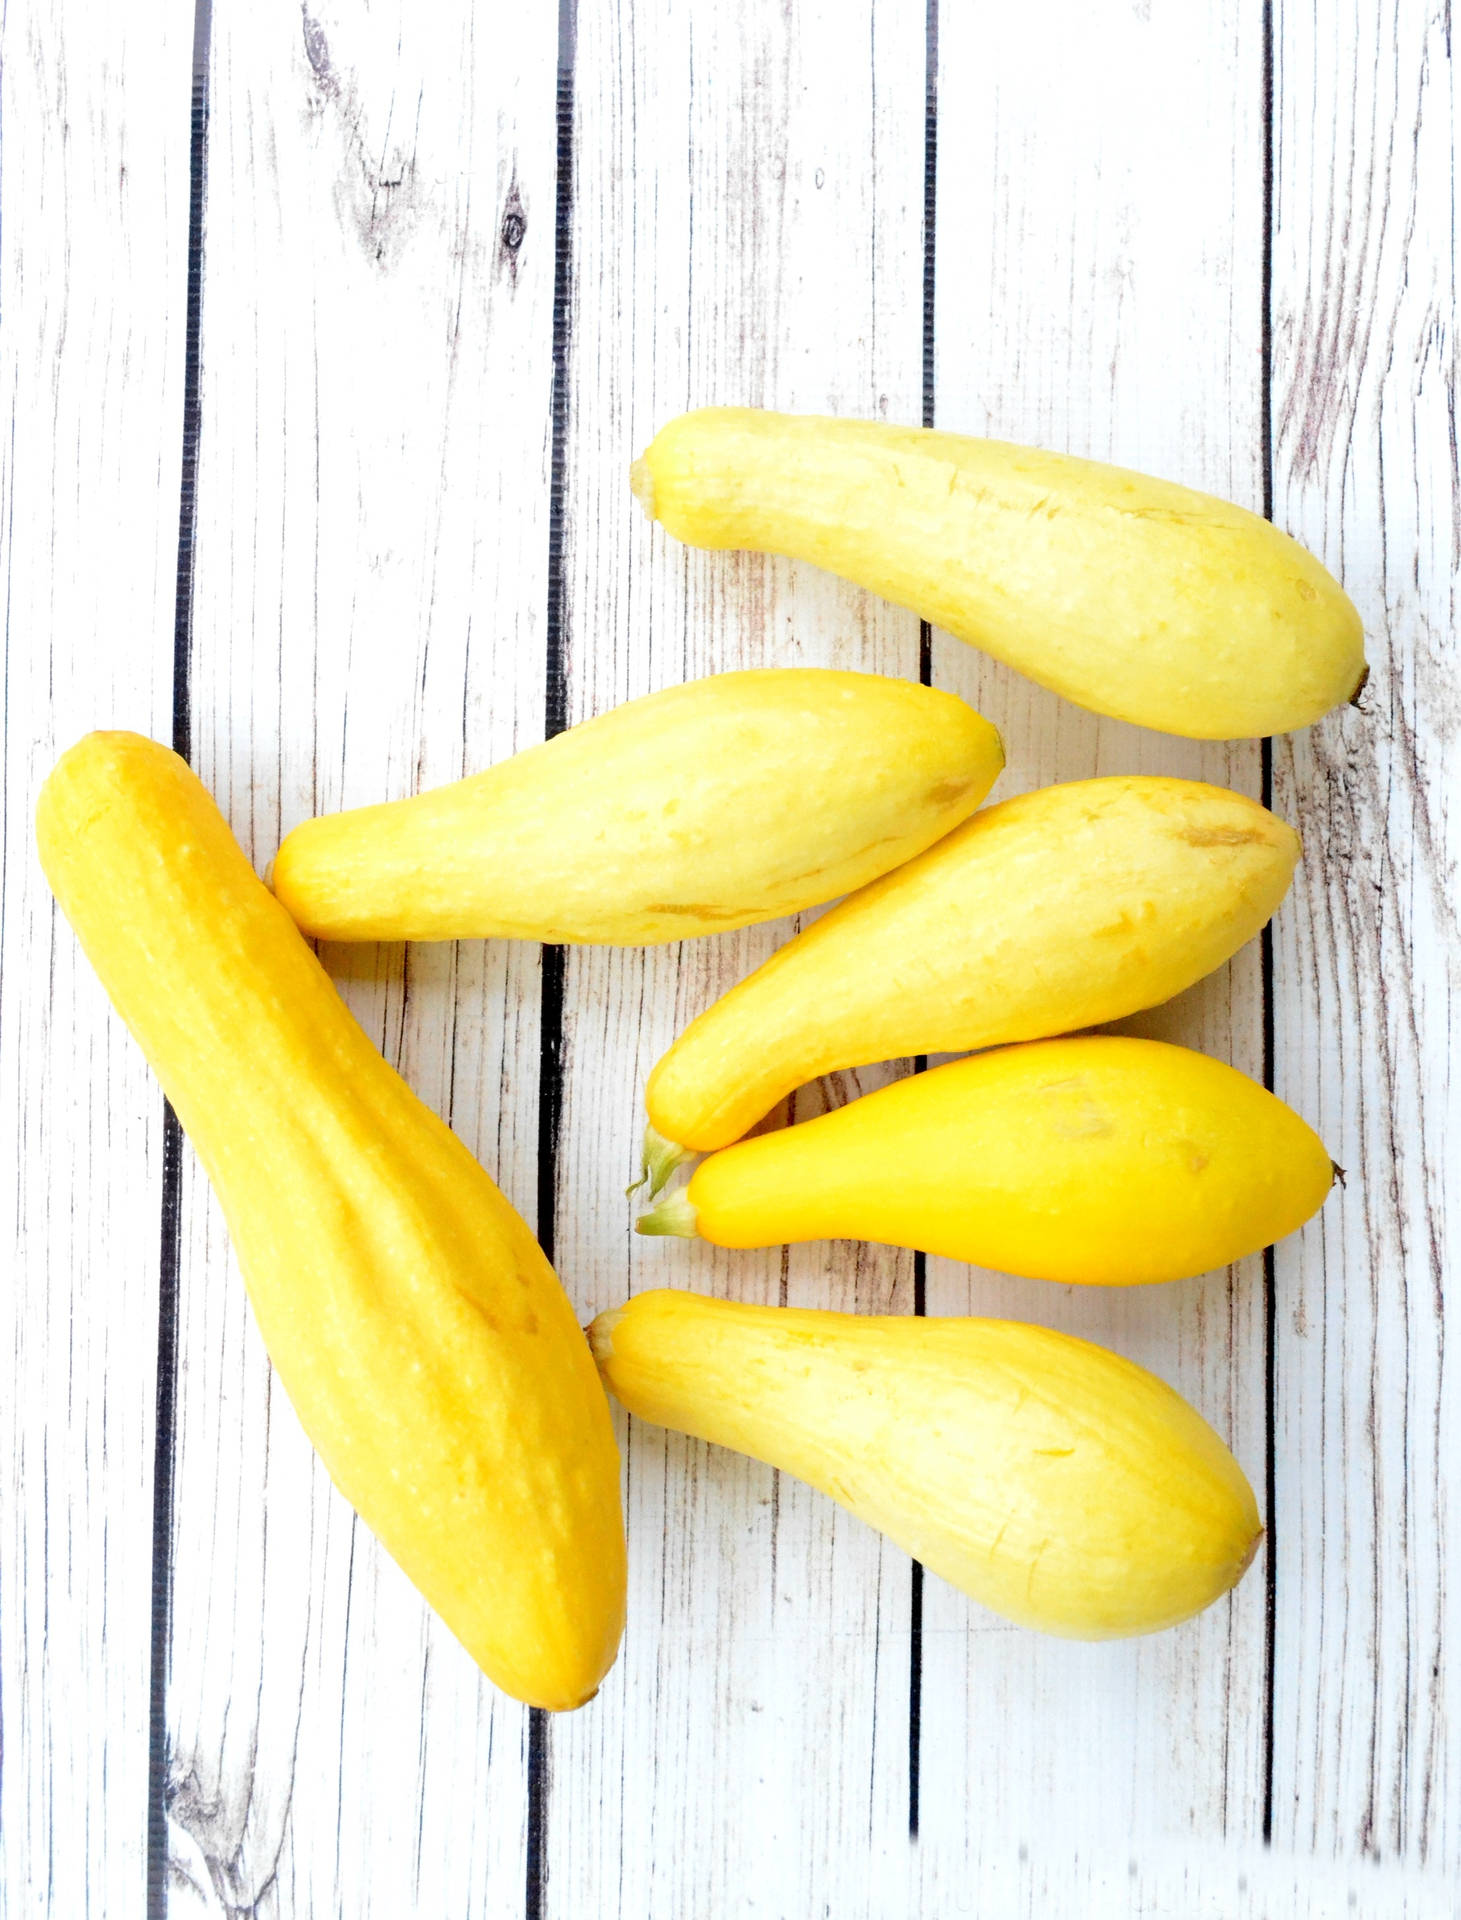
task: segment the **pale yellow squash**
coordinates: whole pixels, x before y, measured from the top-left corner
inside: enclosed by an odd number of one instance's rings
[[[1361,620],[1342,588],[1309,552],[1253,512],[1179,485],[1084,459],[928,429],[737,408],[710,408],[683,415],[664,427],[634,467],[631,484],[652,518],[692,546],[762,550],[808,560],[909,608],[1086,709],[1200,739],[1267,735],[1302,727],[1356,694],[1365,676]]]
[[[850,897],[807,928],[693,1022],[654,1069],[647,1086],[652,1172],[658,1185],[680,1150],[708,1151],[730,1144],[794,1088],[826,1072],[919,1053],[961,1052],[1090,1027],[1165,1001],[1221,964],[1265,924],[1286,892],[1300,851],[1294,831],[1257,803],[1225,789],[1166,777],[1121,776],[1047,788],[986,808],[914,861]]]
[[[99,733],[68,751],[43,787],[37,816],[41,860],[55,894],[119,1012],[143,1047],[220,1197],[265,1344],[296,1410],[336,1483],[488,1675],[510,1695],[545,1708],[568,1709],[590,1698],[615,1657],[624,1619],[625,1561],[617,1454],[607,1403],[570,1304],[528,1228],[454,1134],[413,1095],[356,1024],[289,917],[256,877],[205,789],[176,754],[131,733]]]
[[[607,1386],[634,1415],[755,1457],[819,1488],[981,1604],[1024,1626],[1073,1638],[1102,1639],[1156,1631],[1194,1615],[1231,1588],[1251,1562],[1262,1532],[1251,1488],[1229,1450],[1196,1411],[1151,1373],[1097,1346],[1041,1327],[973,1318],[878,1317],[727,1303],[686,1292],[652,1291],[595,1320],[589,1336]]]
[[[824,669],[772,669],[721,674],[636,699],[470,778],[404,800],[307,821],[285,839],[271,873],[276,894],[307,933],[335,940],[492,937],[639,945],[719,932],[784,915],[849,891],[907,861],[968,817],[984,797],[1004,764],[998,733],[960,699],[912,681]]]
[[[668,1195],[637,1223],[640,1233],[696,1234],[722,1247],[743,1248],[844,1237],[904,1246],[1021,1275],[1066,1283],[1125,1284],[1172,1280],[1226,1265],[1289,1234],[1319,1209],[1333,1181],[1333,1163],[1317,1135],[1291,1109],[1243,1073],[1189,1049],[1136,1038],[1091,1035],[999,1048],[910,1077],[802,1124],[738,1142],[699,1164],[687,1188]]]

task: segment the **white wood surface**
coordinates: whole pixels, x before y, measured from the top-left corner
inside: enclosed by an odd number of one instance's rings
[[[917,418],[921,375],[923,10],[905,0],[802,5],[793,20],[779,4],[690,9],[638,1],[581,12],[575,64],[572,373],[566,496],[569,718],[580,718],[635,693],[731,665],[825,664],[918,674],[918,622],[812,570],[756,557],[691,554],[651,528],[626,488],[627,466],[664,419],[690,405],[732,401]],[[869,1838],[905,1851],[909,1562],[826,1502],[761,1466],[634,1422],[625,1447],[631,1578],[629,1629],[620,1664],[590,1711],[554,1725],[546,1911],[567,1920],[597,1909],[607,1886],[625,1914],[854,1912],[865,1893]],[[883,1250],[813,1247],[756,1255],[637,1238],[624,1193],[643,1124],[643,1078],[682,1024],[787,936],[783,924],[645,953],[579,949],[567,965],[564,1130],[556,1253],[574,1297],[594,1312],[650,1285],[693,1285],[739,1298],[887,1311],[912,1308],[912,1259]]]
[[[1066,10],[1057,36],[1037,9],[940,12],[935,421],[941,427],[1039,444],[1144,469],[1262,507],[1262,19],[1235,0],[1176,7]],[[1264,1570],[1261,1559],[1231,1598],[1181,1628],[1154,1638],[1091,1646],[1032,1636],[990,1619],[941,1582],[929,1580],[925,1610],[921,1880],[928,1909],[942,1911],[971,1874],[977,1885],[1017,1845],[1080,1866],[1119,1835],[1252,1842],[1261,1838],[1264,1752]],[[1194,1281],[1126,1290],[1053,1287],[929,1261],[928,1310],[1035,1319],[1118,1349],[1178,1387],[1227,1438],[1262,1496],[1265,1459],[1262,1260]],[[1191,743],[1084,714],[952,639],[937,638],[934,671],[1000,726],[1010,759],[1000,793],[1119,771],[1179,773],[1260,794],[1258,744]],[[1196,1046],[1263,1075],[1261,958],[1256,942],[1179,1002],[1126,1025]],[[999,1725],[999,1765],[991,1765],[990,1719]]]
[[[1424,1860],[1461,1886],[1461,1698],[1451,1661],[1461,1633],[1456,1507],[1461,1466],[1461,1397],[1445,1314],[1456,1303],[1461,1110],[1457,1063],[1461,969],[1461,688],[1455,619],[1461,533],[1456,421],[1456,94],[1449,16],[1429,8],[1311,10],[1283,5],[1276,51],[1274,314],[1275,515],[1341,571],[1365,619],[1372,676],[1359,711],[1275,747],[1275,789],[1309,847],[1301,886],[1276,940],[1276,1086],[1319,1122],[1349,1180],[1320,1227],[1277,1251],[1276,1388],[1278,1532],[1275,1839],[1299,1851],[1359,1850],[1383,1860]]]
[[[1148,1642],[1085,1649],[1016,1633],[930,1578],[923,1590],[917,1844],[909,1842],[911,1565],[817,1496],[748,1462],[620,1419],[631,1546],[630,1626],[619,1666],[589,1709],[537,1725],[492,1691],[327,1484],[269,1374],[211,1197],[185,1161],[171,1527],[160,1561],[171,1600],[150,1915],[584,1915],[687,1920],[735,1915],[1451,1915],[1461,1898],[1461,1732],[1443,1651],[1460,1624],[1446,1527],[1461,1451],[1444,1320],[1457,1106],[1449,1065],[1457,966],[1453,76],[1441,14],[1274,1],[1272,26],[1272,473],[1275,516],[1341,571],[1364,611],[1376,673],[1364,705],[1274,749],[1275,805],[1304,831],[1307,863],[1273,936],[1276,1085],[1324,1132],[1350,1183],[1275,1261],[1272,1748],[1265,1563],[1200,1622]],[[904,0],[565,0],[562,16],[445,0],[217,0],[212,13],[191,697],[194,760],[260,867],[297,819],[446,780],[636,693],[729,665],[818,662],[917,675],[918,622],[805,567],[681,549],[643,522],[626,466],[659,423],[688,405],[735,401],[919,420],[1111,457],[1261,505],[1265,487],[1265,14],[1255,0],[1162,0],[1004,12]],[[100,722],[169,735],[184,353],[191,13],[8,2],[0,141],[0,353],[13,428],[0,447],[6,669],[0,1148],[19,1285],[7,1288],[0,1541],[0,1916],[122,1914],[146,1905],[161,1101],[52,912],[29,847],[35,785],[66,740]],[[562,1066],[543,1069],[539,954],[515,945],[325,951],[365,1026],[534,1219],[541,1097],[563,1100],[549,1234],[583,1316],[665,1281],[769,1301],[911,1311],[912,1259],[848,1246],[742,1257],[633,1238],[628,1202],[645,1073],[682,1023],[786,935],[784,926],[643,953],[574,950],[564,965]],[[1156,1367],[1227,1433],[1262,1495],[1268,1462],[1264,1273],[1258,1260],[1197,1282],[1124,1294],[1049,1288],[928,1262],[928,1310],[1006,1312],[1086,1332]],[[999,792],[1124,768],[1185,772],[1260,791],[1257,744],[1199,747],[1083,716],[938,635],[933,670],[1003,727],[1011,763]],[[1257,949],[1143,1025],[1263,1071],[1263,982]],[[938,100],[931,395],[925,393],[925,95],[932,19]],[[879,1083],[881,1068],[799,1095],[799,1112]],[[555,247],[570,296],[554,327]]]
[[[552,19],[517,22],[508,63],[472,7],[295,6],[218,7],[213,19],[194,642],[195,763],[261,868],[300,818],[440,783],[542,737],[544,698],[556,35]],[[387,1915],[440,1912],[447,1890],[476,1914],[519,1913],[524,1879],[526,1712],[496,1694],[331,1487],[271,1378],[207,1188],[190,1161],[186,1173],[173,1574],[176,1627],[167,1699],[171,1912]],[[346,949],[325,956],[366,1028],[533,1218],[539,1029],[536,950],[477,943],[462,948]],[[524,222],[515,251],[502,238],[509,214]]]
[[[0,616],[4,623],[3,863],[0,867],[0,1589],[0,1915],[112,1916],[141,1909],[147,1847],[152,1505],[163,1107],[155,1085],[57,914],[34,855],[36,791],[58,754],[92,726],[117,725],[170,734],[187,244],[190,4],[130,9],[81,0],[59,11],[41,0],[11,0],[0,12],[0,459]]]

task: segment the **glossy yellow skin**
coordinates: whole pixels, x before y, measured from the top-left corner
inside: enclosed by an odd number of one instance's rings
[[[686,1292],[654,1291],[596,1319],[589,1335],[606,1384],[633,1414],[760,1459],[819,1488],[981,1604],[1022,1625],[1069,1638],[1104,1639],[1157,1631],[1198,1613],[1232,1587],[1251,1561],[1262,1532],[1251,1488],[1231,1453],[1196,1412],[1151,1373],[1097,1346],[1041,1327],[981,1319],[889,1318],[727,1303]]]
[[[1320,1207],[1333,1181],[1333,1163],[1314,1131],[1273,1094],[1231,1067],[1188,1049],[1145,1039],[1089,1035],[1000,1048],[905,1079],[805,1123],[739,1142],[700,1163],[685,1195],[673,1194],[655,1210],[719,1246],[747,1248],[846,1237],[903,1246],[1029,1277],[1069,1283],[1122,1284],[1168,1281],[1222,1267],[1293,1232]],[[652,1214],[639,1227],[654,1232]]]
[[[472,777],[406,800],[307,821],[286,838],[273,865],[273,889],[304,931],[334,940],[494,937],[636,945],[720,932],[788,914],[860,886],[919,853],[974,812],[1004,765],[999,735],[962,700],[912,681],[825,669],[772,669],[721,674],[639,698]]]
[[[1305,726],[1358,692],[1366,674],[1360,617],[1340,586],[1312,555],[1259,516],[1206,494],[1109,465],[989,440],[873,422],[716,407],[686,414],[663,428],[633,470],[632,485],[651,516],[692,546],[762,550],[809,560],[909,608],[1086,709],[1199,739],[1267,735]]]
[[[338,1486],[486,1672],[507,1693],[538,1706],[565,1710],[590,1698],[615,1657],[624,1619],[625,1561],[617,1454],[608,1407],[570,1303],[527,1227],[462,1144],[386,1064],[349,1013],[288,916],[256,877],[208,794],[178,756],[132,733],[91,734],[64,756],[41,791],[38,842],[48,880],[116,1007],[143,1047],[220,1197],[266,1347],[305,1428]]]
[[[1265,924],[1286,892],[1300,851],[1296,834],[1270,812],[1239,794],[1198,783],[1162,777],[1123,776],[1047,788],[986,808],[917,859],[850,897],[798,935],[691,1024],[653,1070],[645,1093],[651,1125],[679,1147],[708,1152],[736,1140],[786,1094],[825,1072],[921,1053],[962,1052],[1094,1026],[1165,1001],[1224,962]]]

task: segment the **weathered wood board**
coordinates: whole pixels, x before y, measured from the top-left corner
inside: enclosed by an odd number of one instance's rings
[[[1461,671],[1456,628],[1461,529],[1456,423],[1456,84],[1449,14],[1429,8],[1352,9],[1336,20],[1283,4],[1275,49],[1273,316],[1274,515],[1340,571],[1364,618],[1372,674],[1358,709],[1273,747],[1276,802],[1301,828],[1308,853],[1293,904],[1276,929],[1273,1009],[1276,1089],[1319,1123],[1348,1180],[1314,1229],[1277,1249],[1274,1333],[1276,1541],[1274,1840],[1301,1853],[1349,1852],[1430,1865],[1461,1887],[1461,1711],[1446,1653],[1461,1633],[1454,1511],[1461,1468],[1461,1387],[1446,1352],[1447,1308],[1456,1304],[1461,1145],[1457,991],[1461,986]]]
[[[12,0],[0,21],[0,363],[13,426],[0,448],[6,635],[0,1129],[18,1285],[6,1290],[6,1500],[0,1508],[0,1914],[645,1916],[965,1913],[1450,1914],[1461,1877],[1461,1735],[1443,1654],[1461,1603],[1447,1563],[1461,1409],[1444,1355],[1454,1151],[1456,572],[1454,77],[1446,16],[1216,0],[996,15],[924,1],[562,0],[558,11],[335,0],[120,12]],[[1136,768],[1263,790],[1304,833],[1307,859],[1271,940],[1140,1026],[1263,1072],[1324,1134],[1349,1177],[1317,1223],[1274,1255],[1179,1287],[1082,1293],[846,1245],[758,1257],[635,1239],[628,1201],[646,1072],[683,1022],[787,935],[789,924],[639,953],[494,944],[324,951],[365,1027],[537,1223],[583,1316],[665,1282],[770,1302],[1037,1318],[1115,1345],[1174,1381],[1229,1437],[1269,1508],[1268,1550],[1230,1603],[1158,1640],[1090,1649],[1007,1630],[808,1490],[741,1459],[620,1419],[631,1544],[630,1626],[620,1664],[588,1710],[537,1720],[494,1693],[327,1483],[267,1367],[213,1201],[185,1152],[175,1226],[163,1209],[161,1098],[52,911],[30,849],[35,789],[60,748],[91,724],[190,730],[191,756],[261,869],[297,819],[443,782],[635,694],[716,669],[818,663],[936,679],[997,721],[1010,757],[999,792]],[[1362,704],[1287,742],[1198,746],[1087,717],[874,599],[795,563],[679,549],[633,503],[627,465],[665,418],[713,401],[928,421],[1143,466],[1263,507],[1340,571],[1364,612],[1375,672]],[[196,390],[196,512],[178,562],[186,394]],[[877,1085],[905,1061],[798,1095],[797,1114]],[[189,153],[195,46],[207,116]],[[202,320],[187,340],[190,239]]]
[[[1067,10],[1057,37],[1037,11],[1008,11],[996,20],[955,8],[940,13],[934,415],[937,426],[1042,445],[1160,473],[1261,508],[1263,502],[1262,37],[1259,15],[1232,0],[1183,9]],[[1231,1598],[1185,1626],[1152,1639],[1092,1646],[1038,1638],[990,1620],[932,1579],[925,1599],[922,1818],[924,1900],[932,1911],[1015,1849],[1099,1858],[1115,1833],[1253,1841],[1261,1836],[1265,1755],[1264,1569],[1261,1561]],[[928,1310],[1035,1319],[1118,1349],[1178,1387],[1218,1427],[1260,1489],[1265,1467],[1263,1266],[1258,1258],[1196,1281],[1124,1290],[1049,1287],[930,1261]],[[1010,760],[1000,793],[1120,772],[1173,773],[1261,794],[1258,743],[1194,743],[1086,715],[954,640],[935,637],[935,672],[1001,726]],[[1196,1046],[1263,1076],[1261,952],[1255,942],[1200,987],[1127,1027]]]
[[[556,23],[522,17],[504,47],[473,10],[276,5],[216,8],[212,24],[192,694],[196,763],[260,869],[301,817],[435,785],[541,738],[543,728],[554,226]],[[175,1625],[167,1692],[169,1857],[175,1912],[384,1915],[441,1911],[448,1891],[478,1914],[521,1911],[526,1827],[526,1712],[496,1694],[331,1487],[268,1370],[211,1197],[190,1161],[186,1167],[171,1574]],[[365,1027],[533,1217],[539,1047],[537,951],[475,945],[344,949],[324,955]]]
[[[918,675],[918,621],[812,570],[756,557],[687,553],[650,526],[627,488],[628,465],[662,422],[687,406],[731,401],[916,418],[921,380],[922,6],[877,4],[743,7],[732,13],[641,4],[580,11],[574,77],[569,416],[564,495],[567,716],[570,721],[661,684],[741,665],[828,665]],[[802,1487],[753,1463],[632,1422],[624,1439],[632,1576],[629,1631],[620,1665],[590,1712],[552,1727],[545,1912],[570,1916],[592,1909],[610,1884],[626,1912],[854,1910],[864,1888],[869,1832],[904,1838],[909,1568],[906,1559]],[[645,1074],[683,1023],[787,937],[784,924],[648,952],[577,951],[568,957],[557,1257],[584,1309],[601,1310],[648,1286],[689,1285],[743,1299],[889,1311],[912,1309],[912,1259],[883,1250],[809,1247],[760,1256],[636,1238],[623,1188],[635,1169]]]
[[[163,1126],[162,1097],[53,906],[34,853],[37,790],[59,754],[90,727],[121,726],[170,735],[185,326],[191,7],[167,1],[144,10],[12,0],[0,13],[0,395],[0,614],[4,627],[3,855],[0,859],[0,1458],[0,1914],[100,1919],[140,1908],[147,1867],[154,1426]]]

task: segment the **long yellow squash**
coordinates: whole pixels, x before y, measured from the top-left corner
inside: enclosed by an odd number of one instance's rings
[[[692,1023],[655,1067],[647,1087],[652,1172],[657,1186],[681,1150],[708,1151],[730,1144],[794,1088],[828,1071],[925,1052],[962,1052],[1089,1027],[1161,1003],[1217,967],[1264,926],[1288,888],[1300,848],[1294,831],[1257,803],[1224,789],[1172,778],[1129,776],[1052,786],[983,810],[917,859],[850,897],[797,936]]]
[[[1251,1488],[1227,1447],[1191,1407],[1151,1373],[1095,1345],[1041,1327],[982,1319],[891,1318],[727,1303],[686,1292],[652,1291],[595,1320],[590,1337],[604,1380],[632,1414],[766,1461],[822,1490],[977,1601],[1021,1625],[1072,1638],[1112,1638],[1161,1630],[1200,1611],[1237,1583],[1255,1553],[1262,1532]]]
[[[923,850],[975,811],[1004,764],[998,733],[962,700],[911,681],[823,669],[773,669],[720,674],[639,698],[467,779],[407,799],[307,821],[285,839],[271,873],[275,893],[306,932],[334,940],[494,937],[638,945],[725,931],[793,912],[861,886]]]
[[[529,1230],[463,1145],[386,1064],[350,1015],[293,923],[254,874],[213,802],[181,758],[128,732],[91,734],[62,757],[40,794],[37,835],[45,874],[112,1000],[150,1060],[220,1198],[266,1346],[297,1413],[338,1486],[494,1682],[518,1698],[545,1708],[570,1709],[591,1697],[613,1660],[623,1627],[625,1560],[617,1456],[607,1404],[570,1304]]]
[[[700,547],[757,549],[809,560],[907,607],[1085,708],[1177,734],[1203,738],[1267,735],[1303,726],[1356,694],[1365,676],[1361,620],[1339,585],[1313,556],[1258,515],[1189,488],[1095,462],[994,441],[884,423],[713,407],[683,415],[663,428],[633,469],[632,485],[648,512],[678,538]]]
[[[1332,1185],[1333,1164],[1315,1132],[1275,1096],[1234,1068],[1183,1047],[1118,1036],[1085,1036],[999,1048],[905,1079],[802,1124],[738,1142],[700,1163],[686,1190],[673,1192],[636,1224],[641,1233],[693,1234],[727,1248],[758,1247],[823,1238],[850,1238],[901,1245],[1030,1277],[1069,1283],[1124,1284],[1172,1280],[1225,1265],[1284,1237],[1316,1212]]]

